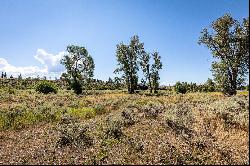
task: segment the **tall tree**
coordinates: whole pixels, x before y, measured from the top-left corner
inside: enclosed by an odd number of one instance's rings
[[[144,52],[144,44],[139,41],[139,37],[137,36],[133,36],[131,39],[129,46],[122,43],[121,43],[117,45],[116,56],[118,63],[118,68],[113,72],[118,73],[123,72],[123,78],[125,79],[129,93],[134,93],[134,91],[137,87],[138,80],[138,76],[137,71],[139,70],[137,62],[138,57]]]
[[[144,81],[147,82],[148,80],[149,85],[150,93],[152,93],[152,84],[151,79],[150,64],[150,54],[145,52],[145,53],[142,54],[140,58],[140,65],[142,69],[145,79]]]
[[[207,28],[203,29],[203,30],[199,39],[199,44],[203,44],[211,50],[212,54],[215,59],[212,64],[212,70],[214,79],[219,86],[225,94],[230,95],[235,95],[237,87],[243,83],[249,71],[249,18],[245,19],[245,17],[242,22],[240,22],[232,18],[229,14],[225,14],[225,15],[219,18],[211,24],[211,31],[209,32]]]
[[[160,79],[159,74],[159,70],[162,69],[162,63],[160,59],[161,59],[161,55],[160,57],[158,52],[153,52],[152,56],[153,56],[154,63],[152,65],[151,71],[152,83],[154,91],[154,93],[157,93],[157,91],[159,87],[159,81]]]
[[[63,58],[61,61],[62,64],[66,66],[65,67],[67,71],[67,73],[63,73],[63,75],[62,76],[67,80],[69,84],[76,94],[81,94],[82,92],[82,86],[85,80],[86,83],[89,79],[93,77],[94,68],[95,68],[94,62],[92,57],[89,55],[87,50],[83,47],[73,45],[69,45],[67,48],[67,52],[68,52]]]

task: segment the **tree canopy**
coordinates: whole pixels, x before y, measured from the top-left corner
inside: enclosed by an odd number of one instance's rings
[[[225,15],[212,22],[210,31],[206,28],[202,30],[199,40],[198,44],[203,44],[210,49],[212,54],[215,59],[212,64],[212,70],[214,78],[217,83],[225,94],[232,95],[236,94],[237,87],[241,85],[245,79],[245,78],[249,71],[249,18],[244,18],[242,22],[236,20],[232,18],[229,14],[225,14]]]
[[[82,93],[82,87],[84,80],[85,82],[87,81],[91,78],[93,77],[94,73],[93,74],[95,66],[93,58],[88,54],[88,52],[85,47],[76,46],[74,45],[69,45],[67,48],[67,53],[63,58],[61,61],[62,65],[63,63],[67,71],[67,73],[63,73],[63,75],[62,76],[69,82],[70,86],[74,89],[75,93],[79,94]]]

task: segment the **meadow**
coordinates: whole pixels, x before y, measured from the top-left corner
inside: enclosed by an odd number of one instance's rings
[[[59,90],[57,94],[51,93],[47,94],[39,93],[32,89],[23,90],[2,88],[0,92],[0,164],[249,164],[249,91],[238,92],[236,96],[228,97],[218,92],[203,93],[201,92],[180,94],[170,91],[162,90],[157,94],[151,94],[145,91],[134,94],[129,94],[124,90],[105,90],[87,91],[80,95],[74,94],[72,90]]]

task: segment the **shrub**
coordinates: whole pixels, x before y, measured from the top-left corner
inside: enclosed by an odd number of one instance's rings
[[[180,93],[185,94],[187,91],[187,83],[183,82],[182,83],[178,82],[177,82],[174,87],[175,87],[175,89],[176,93]]]
[[[144,112],[145,116],[151,118],[155,118],[164,110],[164,106],[160,105],[162,104],[154,103],[151,102],[146,105],[142,106],[141,110]]]
[[[134,110],[132,109],[127,109],[125,108],[121,113],[121,117],[123,121],[123,125],[126,126],[130,126],[134,124],[138,121],[138,118],[137,118]]]
[[[16,94],[16,93],[15,89],[9,88],[8,91],[9,94]]]
[[[53,92],[53,93],[57,93],[58,89],[56,85],[52,83],[47,81],[44,81],[42,82],[36,86],[35,90],[41,93],[47,94]]]
[[[122,127],[122,122],[118,119],[116,119],[108,117],[106,121],[106,125],[107,125],[105,133],[106,134],[106,138],[112,138],[119,139],[123,136]]]
[[[88,133],[88,126],[84,126],[78,123],[71,123],[69,124],[59,125],[57,129],[59,132],[60,133],[59,138],[57,141],[57,145],[60,147],[63,147],[68,145],[72,145],[76,147],[88,147],[92,145],[93,145],[93,139]]]
[[[166,112],[165,117],[166,122],[167,126],[171,128],[176,132],[180,134],[186,133],[184,134],[188,136],[188,137],[192,136],[193,132],[192,129],[195,118],[193,113],[191,107],[183,103],[178,105],[177,105],[172,109]]]
[[[80,82],[76,81],[72,83],[71,86],[71,87],[74,91],[74,93],[79,94],[83,93],[82,92],[82,86]]]
[[[74,108],[70,108],[68,111],[68,114],[74,117],[78,117],[88,119],[90,119],[96,116],[96,113],[94,108],[82,107],[84,108],[76,108],[78,109]]]

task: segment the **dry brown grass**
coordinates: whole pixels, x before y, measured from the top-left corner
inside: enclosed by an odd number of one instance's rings
[[[0,99],[1,111],[0,118],[12,109],[15,123],[22,125],[20,128],[12,126],[14,123],[8,123],[9,127],[0,128],[0,164],[249,164],[249,122],[249,95],[242,93],[233,97],[226,97],[218,93],[193,93],[182,95],[166,95],[158,96],[130,95],[122,93],[102,93],[98,95],[76,96],[69,92],[60,92],[56,95],[52,94],[46,95],[39,94],[33,91],[17,91],[16,94],[8,94],[2,90]],[[80,111],[93,110],[95,115],[88,118],[81,117],[82,113],[73,115],[68,112],[72,109]],[[47,119],[36,116],[31,112],[41,113],[42,109]],[[65,138],[72,140],[67,143],[62,143]],[[26,110],[24,115],[22,108]],[[7,125],[2,122],[2,126]]]

